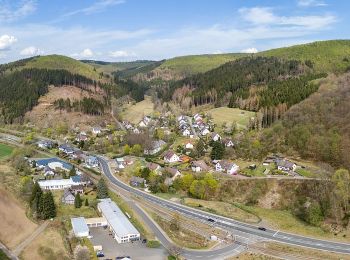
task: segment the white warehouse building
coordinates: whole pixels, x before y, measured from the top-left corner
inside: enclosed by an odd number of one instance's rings
[[[73,230],[74,233],[76,237],[85,237],[89,236],[89,229],[87,224],[85,220],[85,218],[81,217],[77,217],[79,218],[71,218],[71,222]]]
[[[38,181],[39,186],[43,189],[46,190],[62,190],[68,188],[72,188],[70,187],[76,184],[71,178],[69,179],[56,179],[48,180]]]
[[[108,226],[114,237],[118,243],[125,243],[137,240],[140,240],[140,234],[137,230],[131,223],[129,220],[114,202],[109,199],[104,199],[98,203],[97,207],[106,221]]]

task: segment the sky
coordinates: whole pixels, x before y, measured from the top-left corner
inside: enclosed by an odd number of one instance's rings
[[[0,64],[37,55],[62,54],[78,59],[89,59],[109,61],[127,61],[144,59],[157,60],[192,54],[209,54],[235,52],[254,52],[320,40],[337,39],[350,39],[350,17],[347,13],[350,9],[350,1],[345,0],[196,0],[31,0],[0,0]]]

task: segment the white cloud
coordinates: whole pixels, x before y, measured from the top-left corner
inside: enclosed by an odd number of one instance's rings
[[[323,29],[328,26],[336,22],[337,20],[335,16],[329,14],[321,15],[292,16],[279,16],[273,13],[273,9],[269,7],[255,7],[251,8],[242,8],[238,10],[244,20],[255,25],[286,26],[284,25],[293,26],[298,26],[303,27],[306,29]]]
[[[10,36],[5,34],[5,35],[0,36],[0,51],[3,50],[8,50],[16,41],[17,43],[17,39],[13,36]]]
[[[92,58],[90,57],[94,56],[94,52],[89,48],[87,48],[82,51],[83,52],[71,54],[70,56],[81,58]]]
[[[297,6],[306,7],[314,7],[327,6],[328,4],[323,1],[315,0],[298,0],[297,4],[299,5]]]
[[[44,54],[44,52],[38,48],[37,48],[33,46],[29,46],[31,47],[24,48],[20,53],[20,55],[25,56],[35,56]]]
[[[0,6],[0,22],[11,22],[20,19],[29,15],[33,13],[36,9],[36,0],[25,0],[21,1],[19,6],[15,6],[15,7],[10,5],[6,2],[1,1]]]
[[[242,53],[256,53],[259,51],[257,49],[253,47],[254,48],[249,48],[241,50]]]
[[[126,58],[135,57],[136,55],[136,53],[135,52],[131,52],[120,50],[116,51],[111,51],[110,53],[110,57],[117,58]]]
[[[113,6],[125,3],[125,1],[123,0],[98,0],[89,6],[81,9],[75,10],[71,12],[64,14],[63,17],[72,16],[78,14],[82,14],[89,15],[95,13],[101,12],[106,9]]]
[[[239,13],[241,14],[243,19],[254,24],[268,24],[276,22],[277,18],[272,12],[272,8],[266,7],[254,7],[252,8],[243,8],[239,9]]]

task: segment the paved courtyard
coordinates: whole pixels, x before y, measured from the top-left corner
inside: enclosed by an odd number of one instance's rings
[[[91,240],[93,245],[102,245],[105,256],[102,259],[110,258],[113,259],[118,256],[130,256],[134,260],[152,259],[153,260],[162,260],[166,259],[168,255],[165,249],[162,247],[155,249],[148,248],[147,246],[140,241],[138,241],[131,243],[118,244],[116,240],[110,235],[108,230],[101,227],[94,228],[90,228],[90,234],[94,237]]]

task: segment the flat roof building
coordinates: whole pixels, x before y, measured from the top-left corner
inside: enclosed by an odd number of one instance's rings
[[[71,222],[74,234],[77,237],[85,237],[89,236],[89,229],[87,225],[84,217],[80,217],[76,218],[71,218]]]
[[[72,187],[71,186],[76,184],[71,178],[69,179],[58,179],[46,180],[38,181],[39,186],[43,189],[46,190],[62,190],[68,188]]]
[[[102,215],[106,220],[109,228],[118,243],[124,243],[132,241],[139,240],[140,238],[140,234],[137,230],[131,223],[129,220],[114,202],[109,199],[104,199],[99,202],[97,206]]]

